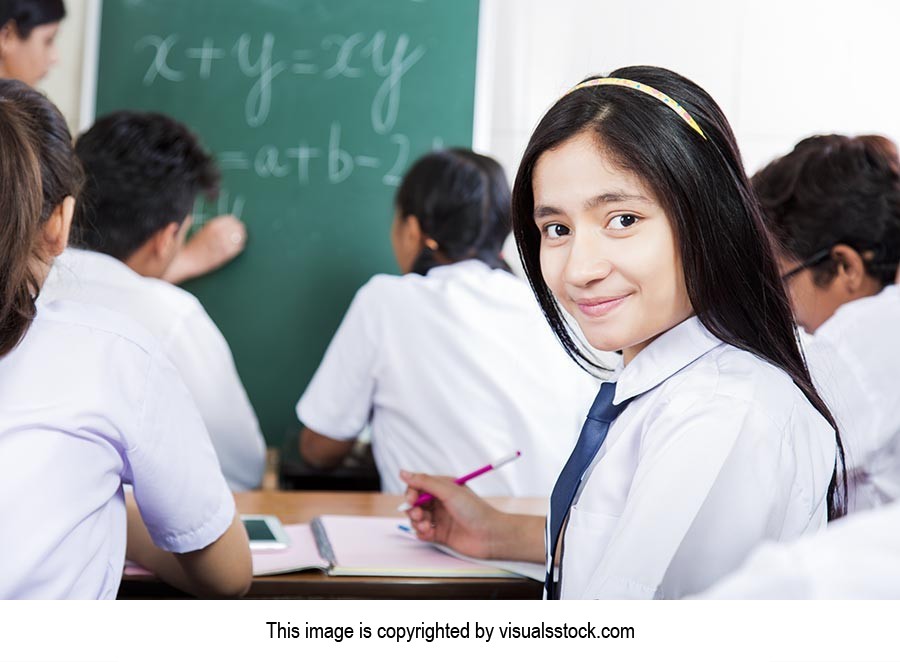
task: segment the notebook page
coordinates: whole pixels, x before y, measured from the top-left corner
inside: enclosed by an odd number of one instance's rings
[[[394,518],[333,515],[320,517],[335,555],[336,563],[330,574],[336,575],[430,577],[511,577],[516,576],[509,572],[445,554],[430,544],[422,542],[409,534],[397,529],[399,525],[408,523],[405,518]]]
[[[435,544],[435,547],[445,553],[461,559],[465,559],[477,564],[498,568],[531,579],[542,582],[544,581],[546,570],[544,564],[520,561],[487,559],[480,559],[464,555],[446,546]]]

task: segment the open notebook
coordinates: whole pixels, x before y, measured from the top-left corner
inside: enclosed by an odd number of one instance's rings
[[[292,544],[287,550],[253,552],[254,575],[265,575],[313,569],[319,569],[336,576],[467,577],[509,577],[523,574],[512,569],[506,569],[445,553],[434,546],[417,540],[412,534],[400,530],[399,525],[409,523],[405,518],[397,518],[329,515],[316,518],[309,524],[284,525]]]
[[[257,550],[253,552],[253,575],[260,576],[297,572],[307,570],[318,570],[337,576],[463,577],[507,577],[524,576],[543,581],[543,567],[536,564],[474,560],[418,540],[412,534],[398,529],[399,525],[409,523],[405,518],[330,515],[318,517],[308,524],[285,525],[284,529],[291,540],[291,545],[285,550]],[[126,564],[125,576],[149,575],[147,570],[132,564]]]

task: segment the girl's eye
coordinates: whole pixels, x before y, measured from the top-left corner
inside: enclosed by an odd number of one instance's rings
[[[547,225],[544,229],[545,233],[548,238],[559,238],[569,234],[569,229],[565,226],[561,224],[556,223],[552,223]]]
[[[633,214],[620,214],[611,219],[607,227],[610,229],[626,229],[634,225],[639,219]]]

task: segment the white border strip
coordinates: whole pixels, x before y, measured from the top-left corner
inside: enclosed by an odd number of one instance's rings
[[[84,33],[84,54],[82,60],[82,80],[79,109],[78,124],[78,133],[83,132],[93,124],[96,112],[96,103],[97,83],[99,64],[99,50],[100,28],[102,11],[102,0],[87,0]]]
[[[495,40],[490,37],[495,34],[497,9],[495,0],[480,0],[478,24],[473,128],[472,145],[474,151],[489,153],[492,147],[491,140],[494,84]]]

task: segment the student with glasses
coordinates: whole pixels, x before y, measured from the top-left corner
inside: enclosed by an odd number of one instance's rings
[[[782,275],[798,325],[813,336],[805,344],[812,374],[846,433],[848,467],[852,467],[855,486],[849,506],[857,509],[877,505],[900,497],[900,390],[896,386],[896,376],[900,370],[900,355],[896,340],[900,322],[900,289],[894,283],[900,259],[900,163],[895,145],[885,137],[826,135],[803,139],[790,153],[772,162],[753,177],[752,183],[765,212],[766,222],[779,243],[778,254]]]

